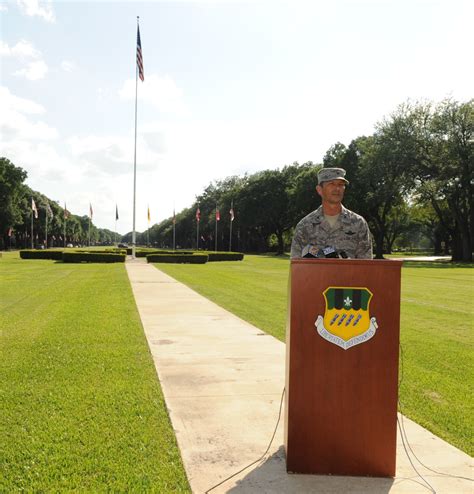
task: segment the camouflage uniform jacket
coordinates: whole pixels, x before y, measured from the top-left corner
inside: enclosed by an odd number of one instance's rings
[[[347,209],[343,205],[341,213],[333,230],[325,219],[322,206],[321,205],[318,209],[310,213],[299,222],[296,227],[291,247],[291,258],[297,258],[301,257],[302,249],[309,244],[313,245],[318,249],[328,247],[333,247],[337,250],[345,251],[349,258],[372,259],[372,242],[369,229],[367,223],[363,217]]]

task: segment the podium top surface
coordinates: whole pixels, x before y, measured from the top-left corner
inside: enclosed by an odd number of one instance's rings
[[[296,258],[290,260],[291,265],[301,265],[299,264],[316,265],[320,264],[329,265],[338,265],[342,266],[355,265],[368,265],[373,266],[399,268],[403,265],[403,260],[371,259],[362,259],[318,258]]]

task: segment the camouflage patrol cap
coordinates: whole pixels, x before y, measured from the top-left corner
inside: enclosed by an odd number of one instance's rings
[[[345,178],[346,172],[343,168],[322,168],[318,174],[318,185],[324,182],[334,180],[343,180],[347,184],[350,182]]]

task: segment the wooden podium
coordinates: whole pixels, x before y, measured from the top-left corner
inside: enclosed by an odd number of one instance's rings
[[[296,259],[291,261],[289,288],[289,303],[287,333],[285,442],[287,471],[292,473],[395,477],[396,459],[400,294],[401,261],[332,259]]]

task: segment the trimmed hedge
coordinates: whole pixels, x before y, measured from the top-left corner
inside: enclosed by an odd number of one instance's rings
[[[208,254],[209,258],[208,261],[210,262],[221,261],[239,261],[243,260],[244,256],[244,254],[243,253],[233,252],[209,252]]]
[[[94,252],[63,252],[62,258],[63,262],[68,263],[95,262],[93,263],[104,263],[125,262],[126,256],[125,254],[108,253]]]
[[[196,251],[176,250],[162,250],[158,252],[162,254],[178,255],[180,254],[185,255],[189,255],[197,253],[202,253],[202,251]]]
[[[149,251],[145,250],[136,250],[135,255],[138,258],[145,257],[149,255],[158,254],[162,253],[160,252],[162,251],[152,250]]]
[[[175,255],[186,254],[190,255],[194,253],[193,251],[179,251],[157,250],[136,250],[135,256],[138,258],[139,257],[146,257],[149,255],[155,255],[153,254],[161,255],[159,254],[168,255]]]
[[[104,250],[96,249],[77,249],[71,250],[71,252],[90,253],[111,254],[125,254],[126,256],[126,249],[119,249],[111,248],[109,249],[102,249]]]
[[[58,260],[62,260],[62,256],[63,252],[62,250],[50,250],[46,249],[44,250],[20,250],[20,258],[25,259],[41,259]]]
[[[147,255],[146,258],[148,263],[182,263],[203,264],[207,262],[209,257],[207,254],[163,254],[155,254]]]

